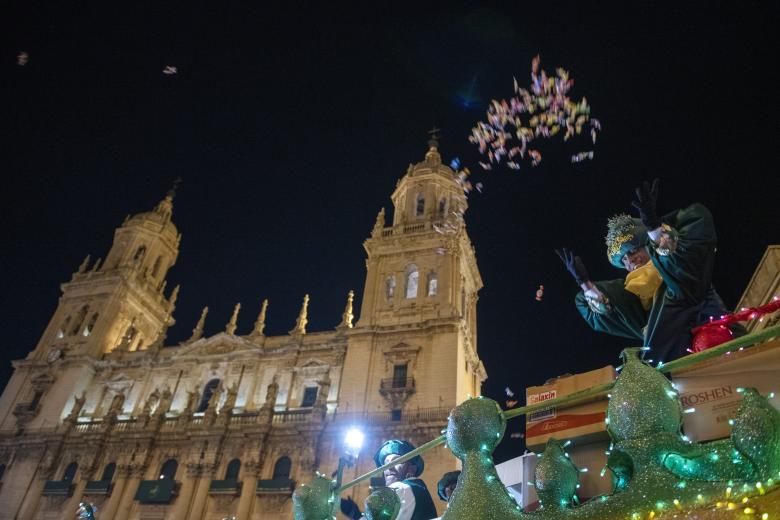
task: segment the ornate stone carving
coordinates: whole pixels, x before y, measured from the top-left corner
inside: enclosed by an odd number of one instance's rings
[[[74,397],[74,403],[69,414],[66,418],[66,421],[75,422],[77,419],[86,401],[86,392],[84,391],[79,398],[79,396]]]

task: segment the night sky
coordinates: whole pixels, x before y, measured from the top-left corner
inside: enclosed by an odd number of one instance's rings
[[[659,210],[664,213],[699,200],[713,210],[720,239],[714,282],[729,307],[736,304],[768,244],[778,243],[777,116],[776,2],[739,2],[723,8],[688,2],[657,3],[509,2],[495,8],[481,2],[350,8],[331,3],[276,2],[272,10],[259,2],[189,2],[145,8],[137,3],[89,3],[6,2],[0,21],[0,170],[3,174],[0,314],[4,323],[0,388],[11,374],[10,360],[22,358],[35,346],[57,303],[60,282],[68,280],[86,254],[104,258],[125,215],[152,209],[178,175],[184,178],[175,202],[174,220],[183,236],[178,264],[170,271],[168,287],[183,285],[169,342],[187,339],[203,305],[210,306],[206,334],[222,331],[236,301],[243,304],[238,333],[249,333],[263,298],[270,298],[267,334],[285,334],[294,324],[303,294],[311,294],[309,331],[327,330],[339,323],[348,289],[356,289],[358,310],[365,276],[363,240],[369,236],[378,209],[392,210],[389,197],[409,163],[424,159],[428,128],[442,127],[441,150],[445,162],[456,156],[474,171],[479,156],[466,137],[491,100],[512,96],[512,76],[527,85],[531,59],[538,52],[548,72],[562,65],[574,76],[573,98],[586,97],[603,125],[593,162],[571,165],[570,150],[554,141],[542,143],[543,163],[514,172],[503,168],[478,175],[485,192],[471,196],[467,222],[485,285],[478,304],[479,351],[489,374],[483,393],[502,401],[506,384],[519,393],[554,376],[597,368],[614,361],[626,342],[591,332],[572,305],[576,287],[552,250],[565,244],[579,251],[595,280],[622,277],[605,259],[605,218],[630,209],[634,187],[644,179],[662,178]],[[522,452],[522,442],[513,439],[500,447],[497,460]],[[27,66],[16,65],[20,50],[30,54]],[[538,285],[546,285],[543,302],[533,299]],[[165,65],[178,66],[177,76],[162,75]]]

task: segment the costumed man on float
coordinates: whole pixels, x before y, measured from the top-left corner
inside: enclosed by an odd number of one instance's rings
[[[405,462],[394,465],[384,471],[385,486],[394,490],[400,500],[401,506],[396,520],[434,520],[437,516],[437,512],[430,494],[423,480],[419,478],[424,469],[424,460],[418,455]],[[414,450],[415,446],[404,440],[389,440],[384,443],[375,454],[374,460],[377,467],[387,464]],[[341,499],[341,511],[350,518],[359,520],[362,516],[357,505],[351,498]]]
[[[592,282],[583,262],[573,251],[564,248],[556,252],[583,291],[576,296],[576,306],[585,320],[594,330],[639,341],[653,353],[646,356],[662,362],[683,356],[692,346],[692,328],[709,322],[710,317],[718,318],[729,312],[711,282],[717,241],[712,215],[706,207],[698,203],[659,217],[656,210],[659,180],[655,179],[652,184],[645,182],[636,191],[637,200],[631,203],[639,212],[639,220],[626,214],[619,214],[609,219],[606,240],[608,258],[614,266],[629,271],[624,279]],[[737,324],[730,327],[708,328],[707,333],[696,338],[696,351],[719,344],[744,333],[744,329]]]

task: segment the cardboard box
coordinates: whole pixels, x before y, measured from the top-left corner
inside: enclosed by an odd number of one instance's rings
[[[696,409],[692,412],[683,415],[683,428],[686,435],[694,441],[705,441],[729,437],[730,427],[728,420],[734,418],[742,396],[736,389],[742,387],[754,387],[763,395],[778,391],[778,396],[770,401],[776,408],[780,409],[780,339],[719,357],[673,373],[672,378],[680,396],[683,409]]]
[[[575,405],[549,408],[526,415],[526,444],[528,448],[537,452],[543,450],[548,438],[553,437],[559,440],[578,439],[582,444],[607,439],[605,420],[608,400],[604,395]],[[561,376],[541,386],[530,387],[526,388],[526,403],[530,405],[564,396],[595,386],[615,381],[616,373],[612,365],[581,374]]]

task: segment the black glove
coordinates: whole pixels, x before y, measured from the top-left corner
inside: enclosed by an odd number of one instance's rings
[[[643,185],[635,189],[637,200],[632,202],[632,205],[639,211],[639,215],[642,222],[649,230],[653,230],[659,227],[662,223],[656,212],[656,206],[659,184],[659,178],[653,180],[652,185],[648,182],[644,180]]]
[[[358,520],[361,518],[362,514],[357,504],[353,501],[351,497],[347,497],[346,499],[342,498],[340,502],[340,508],[342,513],[350,518],[354,520]]]
[[[586,267],[579,256],[576,256],[574,252],[565,248],[558,250],[557,248],[555,251],[570,273],[578,285],[580,285],[590,280]]]

